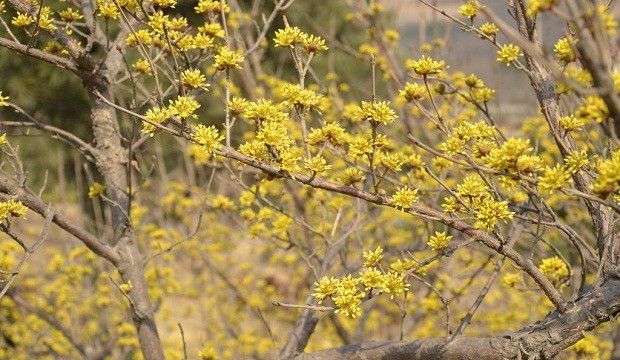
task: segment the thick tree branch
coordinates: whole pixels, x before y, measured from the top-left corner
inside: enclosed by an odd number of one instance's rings
[[[482,338],[459,337],[451,341],[444,338],[423,339],[411,342],[369,342],[300,355],[294,359],[299,360],[423,360],[443,360],[480,359],[491,360],[522,359],[552,359],[566,348],[583,338],[585,331],[591,330],[602,323],[609,321],[620,313],[620,279],[615,277],[605,282],[602,286],[581,298],[569,307],[566,313],[553,312],[541,321],[516,332],[508,333],[502,336]]]
[[[61,228],[74,236],[95,253],[113,263],[117,263],[119,259],[117,252],[108,246],[100,242],[98,238],[75,224],[71,220],[59,213],[55,213],[52,221]],[[27,207],[33,211],[43,216],[49,206],[42,199],[28,191],[13,185],[6,179],[0,178],[0,199],[5,200],[12,198],[21,201]]]
[[[46,62],[61,68],[68,70],[77,74],[80,74],[76,65],[72,60],[58,56],[39,50],[35,48],[29,47],[27,45],[18,43],[4,38],[0,38],[0,46],[1,46],[14,51]]]

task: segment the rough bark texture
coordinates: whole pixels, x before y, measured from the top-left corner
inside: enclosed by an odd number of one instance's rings
[[[97,168],[104,180],[112,214],[112,225],[114,229],[114,237],[110,243],[117,251],[120,258],[117,264],[118,269],[124,282],[132,284],[132,289],[127,295],[129,299],[132,313],[132,319],[136,328],[142,351],[147,360],[163,360],[164,356],[155,321],[154,308],[149,298],[148,291],[144,276],[144,259],[137,244],[135,236],[128,218],[129,208],[127,164],[128,151],[122,145],[119,127],[114,109],[104,103],[94,95],[91,98],[91,117],[93,132],[96,144],[96,162]],[[111,91],[109,87],[104,85],[99,85],[94,89],[107,98],[111,98]]]
[[[280,352],[280,359],[292,359],[297,353],[303,352],[319,320],[315,313],[315,311],[310,309],[305,309],[302,314],[298,319],[293,330],[290,335],[285,345]]]
[[[516,332],[508,333],[502,336],[485,338],[475,338],[459,337],[451,341],[444,338],[427,339],[410,342],[369,342],[296,356],[296,360],[405,360],[457,360],[480,359],[490,360],[501,359],[552,359],[563,350],[581,339],[585,331],[591,330],[600,324],[610,320],[620,313],[620,279],[615,277],[605,282],[599,287],[576,301],[565,313],[553,312],[541,321]]]

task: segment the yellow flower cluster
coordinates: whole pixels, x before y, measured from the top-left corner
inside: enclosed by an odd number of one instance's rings
[[[382,123],[387,125],[393,122],[397,117],[395,112],[387,101],[372,102],[368,102],[362,101],[360,109],[364,119],[373,122],[378,123]]]
[[[31,16],[27,14],[22,13],[18,13],[18,15],[14,17],[11,21],[11,25],[18,27],[23,27],[28,26],[34,23],[35,19]]]
[[[492,138],[496,132],[494,127],[489,125],[482,121],[471,123],[473,122],[464,121],[452,130],[444,143],[439,144],[438,148],[449,155],[453,155],[463,153],[467,146],[474,142],[474,152],[480,149],[480,145],[485,146],[491,146],[486,139]]]
[[[325,96],[309,89],[303,88],[298,84],[294,84],[283,82],[274,89],[274,93],[277,97],[285,99],[289,103],[301,110],[315,110],[320,112],[326,110],[328,103]]]
[[[302,30],[297,27],[290,27],[290,26],[283,29],[280,29],[275,32],[274,42],[276,47],[294,47],[297,45],[301,45],[306,52],[312,54],[325,51],[328,49],[323,38],[303,32]]]
[[[197,109],[200,108],[200,104],[191,96],[178,96],[174,101],[170,101],[169,109],[177,116],[182,119],[193,117],[197,117],[194,114]]]
[[[508,66],[518,59],[522,54],[521,49],[517,46],[513,44],[506,44],[502,46],[497,52],[498,56],[497,61],[504,63]]]
[[[467,2],[458,8],[458,11],[461,15],[470,19],[472,19],[477,16],[478,12],[481,8],[481,4],[476,0],[468,0]]]
[[[27,209],[20,201],[12,200],[8,200],[6,201],[0,202],[0,221],[4,221],[10,217],[23,217],[25,214]]]
[[[98,12],[98,15],[107,19],[112,19],[117,20],[120,16],[120,10],[114,2],[110,0],[96,0],[96,4]]]
[[[479,29],[482,33],[488,36],[494,36],[499,32],[499,28],[493,23],[488,22],[483,24],[482,24]]]
[[[193,89],[200,88],[204,88],[206,84],[206,79],[199,69],[192,70],[188,69],[181,73],[181,82],[188,87]]]
[[[427,245],[433,249],[433,250],[438,251],[445,249],[449,244],[453,237],[444,232],[435,232],[435,234],[428,239],[427,244]]]
[[[480,205],[474,209],[474,215],[476,219],[474,227],[488,231],[491,231],[501,219],[505,221],[513,218],[514,214],[513,212],[509,210],[507,201],[497,201],[488,196],[482,198]]]
[[[89,188],[88,192],[88,196],[89,198],[93,198],[98,196],[102,194],[105,190],[105,185],[101,184],[102,183],[94,182]]]
[[[195,129],[192,135],[192,139],[202,147],[202,151],[206,153],[211,154],[221,146],[221,142],[224,138],[224,136],[219,134],[219,131],[213,126],[207,126],[200,124]]]
[[[79,12],[78,11],[73,9],[74,8],[67,8],[59,12],[59,15],[63,21],[68,22],[74,22],[82,19],[83,15]]]
[[[175,110],[169,107],[159,108],[161,107],[155,107],[150,109],[146,111],[145,117],[152,122],[158,124],[162,124],[175,115]],[[142,132],[151,136],[153,136],[155,131],[156,131],[157,127],[149,122],[143,121],[142,126]]]
[[[557,256],[552,257],[543,259],[539,267],[540,271],[554,284],[558,285],[565,281],[569,274],[569,269],[565,262]]]
[[[544,11],[548,11],[550,10],[559,3],[559,0],[527,0],[527,9],[526,11],[527,15],[533,17],[539,12]]]
[[[149,61],[145,59],[139,59],[139,60],[135,62],[132,66],[138,73],[143,74],[153,74],[153,69]]]
[[[584,103],[578,107],[575,111],[575,116],[582,118],[586,121],[593,121],[597,123],[601,123],[605,121],[609,118],[609,111],[603,99],[597,96],[588,96],[584,101]]]
[[[554,190],[560,189],[568,184],[570,180],[570,172],[561,165],[558,164],[553,167],[549,167],[549,166],[545,168],[542,175],[538,178],[539,182],[539,186],[543,191],[550,192]]]
[[[437,74],[443,71],[447,68],[445,61],[437,61],[431,58],[423,55],[420,59],[416,60],[408,59],[404,62],[407,69],[413,70],[416,74],[425,76],[430,75]]]
[[[0,91],[0,106],[8,106],[8,102],[9,98],[8,96],[3,96],[2,91]]]
[[[540,164],[540,160],[529,155],[533,149],[531,148],[529,139],[524,139],[511,137],[507,140],[498,148],[490,150],[487,156],[483,158],[484,163],[491,168],[501,171],[507,171],[512,173],[521,172],[530,173],[537,170]]]
[[[522,275],[519,273],[507,273],[503,278],[501,284],[506,287],[511,288],[515,287],[522,279]]]
[[[404,210],[410,209],[419,198],[417,189],[411,189],[407,187],[401,187],[394,193],[390,199],[391,204],[397,208]]]
[[[331,165],[328,165],[326,160],[323,156],[319,155],[315,155],[317,156],[311,157],[312,158],[306,160],[305,164],[305,168],[310,171],[317,174],[322,174],[324,173],[331,168]]]
[[[360,182],[364,180],[365,178],[365,173],[362,171],[356,168],[346,168],[343,173],[337,180],[339,182],[345,185],[349,186]]]
[[[408,102],[411,102],[415,100],[419,100],[427,96],[427,92],[426,87],[422,85],[417,83],[406,83],[403,89],[399,91],[399,96],[403,98]]]
[[[365,252],[363,252],[364,266],[367,267],[371,267],[377,265],[383,258],[383,252],[384,252],[383,248],[379,246],[374,251],[370,250]]]
[[[463,179],[461,183],[457,185],[455,193],[458,198],[452,197],[447,197],[441,207],[448,213],[469,211],[473,212],[475,220],[474,227],[488,231],[492,230],[500,220],[505,220],[512,219],[514,213],[508,209],[508,201],[498,201],[494,199],[484,181],[478,175],[469,175]]]
[[[215,61],[214,66],[218,71],[222,71],[234,69],[241,69],[241,64],[245,59],[241,50],[232,50],[225,46],[221,47],[218,53],[215,57]]]
[[[223,10],[224,14],[230,12],[230,7],[227,5],[225,0],[215,1],[217,0],[199,0],[198,4],[194,7],[195,13],[202,13],[211,14],[209,13],[220,14]]]
[[[362,312],[361,305],[362,301],[366,296],[374,291],[385,294],[389,294],[392,300],[395,296],[404,294],[408,290],[409,286],[403,274],[397,271],[388,270],[387,272],[380,269],[379,264],[383,257],[383,250],[380,246],[376,250],[363,253],[365,268],[357,277],[350,275],[340,278],[328,277],[324,277],[315,283],[313,296],[321,303],[329,299],[334,303],[336,309],[335,313],[341,313],[346,316],[352,318],[356,318],[360,316]]]
[[[563,64],[567,64],[575,61],[576,56],[573,47],[576,42],[576,39],[569,37],[565,37],[560,39],[555,43],[554,47],[554,51],[556,58],[562,62]]]
[[[342,145],[346,142],[347,138],[347,133],[343,127],[336,123],[329,123],[320,128],[316,129],[312,129],[309,134],[307,140],[309,145],[317,145],[325,143],[328,143],[334,146],[338,146]]]
[[[620,189],[620,150],[617,150],[612,153],[611,158],[599,161],[597,168],[598,174],[592,185],[592,189],[596,194],[602,198],[607,198],[610,194],[617,193]]]

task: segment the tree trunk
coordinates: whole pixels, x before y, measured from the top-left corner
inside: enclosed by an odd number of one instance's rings
[[[106,194],[112,214],[112,224],[114,231],[114,237],[111,241],[111,245],[117,250],[120,258],[116,266],[124,283],[130,283],[132,287],[127,296],[130,301],[132,319],[136,328],[143,355],[148,360],[163,360],[164,356],[156,325],[153,306],[150,301],[144,274],[144,260],[139,248],[128,217],[129,212],[128,177],[127,173],[128,151],[122,146],[120,130],[114,109],[105,104],[93,94],[91,98],[91,117],[93,132],[97,148],[96,162],[98,170],[103,177],[106,189]],[[97,86],[96,90],[107,99],[111,99],[111,92],[108,86]]]

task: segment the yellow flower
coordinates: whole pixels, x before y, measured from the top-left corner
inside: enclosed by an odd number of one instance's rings
[[[543,259],[539,267],[540,271],[552,282],[557,285],[559,284],[567,278],[569,274],[569,270],[565,262],[555,255],[554,257],[547,258]]]
[[[501,62],[509,66],[511,64],[518,59],[518,57],[522,55],[521,49],[517,46],[513,44],[507,44],[502,46],[497,52],[498,56],[497,61]]]
[[[392,109],[387,101],[373,102],[364,102],[364,100],[361,104],[361,109],[365,119],[378,123],[382,123],[387,125],[393,122],[397,117],[396,112]]]
[[[98,11],[98,16],[110,19],[118,19],[120,16],[120,12],[118,8],[114,2],[110,0],[97,0],[96,3]]]
[[[595,335],[591,334],[586,334],[584,338],[580,340],[571,347],[580,357],[587,358],[595,360],[600,360],[601,358],[600,354],[601,342]]]
[[[365,173],[362,171],[356,168],[348,168],[346,169],[345,169],[343,174],[339,177],[337,181],[345,185],[349,186],[359,182],[363,181],[365,177]]]
[[[393,43],[397,42],[400,38],[400,35],[398,31],[392,29],[389,29],[385,30],[384,34],[387,41]]]
[[[28,209],[19,201],[13,200],[8,200],[6,201],[0,202],[0,221],[4,221],[6,219],[10,217],[23,217]]]
[[[605,4],[598,4],[596,8],[597,9],[600,20],[608,35],[609,36],[614,36],[617,31],[618,23],[613,13],[610,12],[608,8]]]
[[[407,187],[400,187],[395,194],[393,194],[390,200],[393,205],[398,208],[405,210],[410,209],[414,203],[418,201],[418,189],[411,189]]]
[[[499,32],[499,28],[493,23],[489,22],[482,24],[479,29],[484,34],[488,36],[494,36]]]
[[[476,219],[474,226],[479,229],[489,231],[493,229],[499,220],[513,219],[514,213],[508,209],[508,203],[505,201],[496,201],[489,197],[484,197],[481,202],[474,210],[474,215]]]
[[[328,49],[323,38],[313,35],[304,34],[302,44],[303,42],[303,47],[306,52],[311,53],[317,53],[325,51]]]
[[[200,109],[200,104],[191,96],[178,96],[174,101],[170,100],[170,109],[174,110],[174,114],[178,116],[183,119],[190,117],[198,117],[194,113],[199,107]]]
[[[79,12],[75,10],[72,8],[67,8],[59,12],[59,14],[62,20],[66,22],[74,22],[82,19],[83,15]]]
[[[185,85],[191,88],[203,88],[206,83],[206,79],[199,69],[190,70],[188,69],[183,71],[181,75],[181,82]]]
[[[205,23],[204,25],[198,28],[198,32],[201,34],[207,35],[211,37],[215,37],[224,38],[225,36],[225,31],[224,31],[219,23]]]
[[[538,12],[551,10],[560,0],[528,0],[527,2],[528,6],[526,11],[527,15],[532,17],[536,15]]]
[[[213,13],[218,14],[222,12],[222,9],[226,13],[230,12],[230,8],[224,0],[220,1],[208,0],[200,0],[197,5],[194,9],[196,13]]]
[[[164,8],[173,8],[176,6],[177,2],[176,0],[153,0],[153,5],[157,7]]]
[[[444,232],[435,232],[435,234],[429,238],[428,242],[427,240],[427,245],[433,249],[433,250],[437,251],[445,249],[449,244],[453,237]]]
[[[93,183],[89,188],[88,195],[89,198],[93,198],[98,196],[104,192],[105,190],[105,186],[102,184],[95,182],[97,183]]]
[[[312,294],[320,303],[328,297],[336,292],[336,287],[338,283],[338,279],[331,277],[324,277],[314,284],[315,292]]]
[[[142,74],[152,74],[153,70],[151,66],[149,61],[145,59],[141,59],[137,61],[136,61],[132,66],[136,71]]]
[[[592,185],[592,189],[600,198],[607,198],[610,194],[615,193],[620,189],[620,150],[616,150],[612,155],[610,159],[601,160],[597,167],[598,175]]]
[[[551,192],[566,186],[570,179],[570,173],[561,165],[558,164],[553,167],[546,167],[543,173],[543,175],[539,177],[539,184],[540,188],[544,191]]]
[[[336,123],[330,123],[319,129],[312,129],[309,134],[307,140],[309,145],[316,145],[327,142],[335,146],[342,145],[346,142],[346,134],[345,130],[341,126]]]
[[[522,275],[518,273],[507,273],[502,280],[502,285],[509,288],[513,288],[516,284],[520,282],[522,278]]]
[[[2,91],[0,91],[0,106],[8,106],[7,100],[8,102],[9,98],[8,96],[4,96],[2,95]]]
[[[609,116],[609,111],[603,99],[597,96],[592,95],[587,97],[582,105],[579,106],[575,111],[575,116],[581,118],[585,121],[591,120],[597,123],[601,123],[607,120]]]
[[[383,284],[383,275],[379,269],[373,267],[366,269],[360,273],[359,279],[361,284],[363,284],[367,288],[381,288]]]
[[[170,108],[162,108],[156,107],[150,109],[146,112],[145,117],[149,119],[152,123],[162,124],[171,117],[175,115],[175,110]],[[143,123],[142,132],[151,136],[153,136],[156,129],[156,126],[145,121]]]
[[[484,159],[486,165],[494,169],[502,171],[506,170],[514,172],[518,169],[516,167],[518,158],[523,155],[526,155],[532,151],[529,139],[510,138],[498,148],[492,149]]]
[[[427,93],[425,86],[417,83],[406,83],[403,89],[399,91],[399,95],[407,101],[410,102],[421,99],[425,97]]]
[[[328,165],[325,159],[321,155],[317,155],[307,160],[306,161],[305,165],[306,169],[318,174],[322,174],[324,173],[331,168],[331,165]]]
[[[384,249],[379,246],[376,250],[363,252],[364,266],[366,267],[370,267],[374,266],[378,263],[383,259],[383,255]]]
[[[201,360],[217,360],[218,358],[217,353],[213,345],[209,344],[205,344],[203,348],[199,351],[199,356]]]
[[[120,284],[119,287],[122,292],[126,294],[128,294],[133,288],[133,287],[130,280],[126,283]]]
[[[406,281],[403,274],[397,273],[399,272],[390,271],[386,274],[383,274],[383,279],[380,289],[383,293],[390,294],[390,298],[392,299],[396,296],[400,295],[407,291],[410,285]]]
[[[366,43],[359,45],[358,51],[363,54],[370,55],[377,55],[379,51],[376,47]]]
[[[303,42],[306,35],[303,31],[297,27],[285,27],[287,28],[276,30],[275,35],[274,42],[276,47],[290,47],[294,46]]]
[[[241,69],[240,63],[242,63],[245,59],[241,50],[232,50],[227,47],[222,47],[219,51],[215,58],[215,68],[219,71],[234,69]]]
[[[441,72],[447,68],[444,60],[438,61],[434,60],[431,58],[426,56],[422,56],[419,60],[414,60],[408,59],[405,64],[408,69],[412,69],[416,74],[425,76],[428,75],[437,74]]]
[[[170,20],[168,15],[164,15],[161,10],[156,12],[149,16],[147,24],[155,33],[160,34],[164,34],[164,27],[169,28]],[[102,0],[105,1],[110,1],[108,0]]]
[[[472,19],[477,15],[480,8],[481,8],[481,4],[478,1],[474,0],[468,0],[466,3],[458,8],[458,12],[463,16]]]
[[[196,126],[194,133],[192,135],[192,139],[197,143],[202,146],[203,152],[211,154],[221,146],[220,142],[224,139],[224,135],[219,135],[219,131],[213,126],[206,126],[201,124],[201,125]]]
[[[229,198],[223,195],[217,195],[212,201],[212,202],[211,206],[216,209],[226,210],[230,210],[234,209],[234,202]]]
[[[141,44],[146,47],[150,46],[153,42],[153,38],[147,29],[142,29],[128,35],[125,39],[125,43],[129,46],[133,47],[137,46]]]
[[[34,23],[35,19],[31,16],[27,14],[22,13],[18,13],[18,15],[11,20],[11,24],[17,27],[23,27],[28,26]]]
[[[5,133],[1,133],[3,134],[0,134],[0,146],[6,144],[7,142],[7,138]]]
[[[586,148],[581,150],[572,152],[565,158],[565,162],[566,168],[570,173],[575,173],[583,167],[588,164],[588,156]]]
[[[577,39],[570,37],[560,38],[555,44],[554,47],[554,51],[555,55],[563,64],[567,64],[571,62],[575,61],[575,55],[573,47]]]

